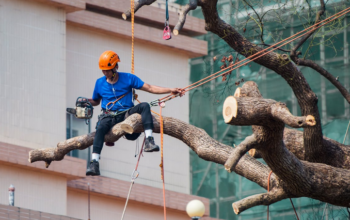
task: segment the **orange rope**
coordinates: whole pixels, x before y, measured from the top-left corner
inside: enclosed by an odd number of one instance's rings
[[[270,185],[270,178],[273,171],[270,171],[269,175],[268,176],[267,190],[269,193],[270,189],[269,187]],[[267,220],[269,220],[269,204],[267,207]]]
[[[163,155],[163,125],[162,112],[162,108],[160,105],[160,125],[161,149],[161,164],[159,165],[161,168],[161,178],[163,182],[163,196],[164,216],[164,220],[166,220],[166,208],[165,191],[165,187],[164,172]]]
[[[126,94],[123,95],[114,101],[113,102],[109,102],[106,106],[106,110],[109,111],[111,108],[112,110],[112,108],[115,104],[116,102],[123,98]],[[114,104],[109,108],[108,109],[108,105],[110,105],[110,104]]]
[[[268,176],[267,190],[269,193],[270,189],[269,190],[270,183],[270,178],[273,171],[270,171],[269,175]]]
[[[132,33],[132,40],[131,57],[131,73],[134,74],[134,0],[131,0],[131,17]]]
[[[314,29],[319,28],[340,17],[344,15],[350,11],[350,7],[332,16],[313,25],[308,28],[293,35],[279,42],[248,57],[232,65],[206,77],[188,86],[183,88],[184,92],[187,92],[212,80],[213,80],[238,68],[251,62],[269,53],[274,51],[287,44],[307,34],[311,33]],[[169,95],[164,97],[158,100],[168,101],[176,97],[177,97],[177,95],[173,95]],[[215,77],[213,77],[216,75],[224,71],[226,70],[228,70],[227,71]],[[279,44],[286,41],[288,41],[287,42],[279,46],[275,46]],[[307,32],[299,36],[296,35],[298,35],[306,31],[308,31]],[[202,83],[199,82],[201,82],[207,79],[209,79],[208,80]],[[294,36],[298,36],[297,37],[293,39],[290,38],[296,37]],[[311,30],[308,30],[312,28],[315,28]],[[234,69],[233,66],[237,66]],[[197,85],[196,86],[196,84],[200,83],[201,84]],[[325,21],[325,20],[330,20],[326,22]],[[247,62],[243,63],[244,61],[248,61]],[[269,51],[268,52],[269,49],[273,49]],[[325,22],[322,24],[320,23]],[[262,54],[259,56],[257,55]],[[250,59],[249,61],[246,60]]]
[[[160,114],[157,113],[151,110],[151,112],[160,116],[161,132],[161,165],[160,163],[161,171],[161,178],[163,181],[163,192],[164,210],[164,220],[166,220],[166,211],[165,192],[164,174],[163,163],[163,126],[161,112],[162,107],[160,107]],[[134,0],[131,0],[131,15],[132,33],[132,39],[131,58],[131,73],[134,74]],[[134,99],[141,103],[137,98],[138,97],[136,93],[135,95],[135,90],[133,90]]]

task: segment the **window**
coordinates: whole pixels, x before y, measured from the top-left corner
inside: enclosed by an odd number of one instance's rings
[[[91,124],[87,125],[86,126],[85,120],[76,118],[72,115],[67,113],[66,116],[66,138],[69,139],[73,137],[74,137],[90,133],[91,131]],[[66,155],[83,159],[90,161],[91,149],[91,147],[90,147],[83,150],[73,150]]]

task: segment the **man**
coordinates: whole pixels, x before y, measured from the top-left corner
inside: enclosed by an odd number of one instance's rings
[[[93,144],[92,160],[89,165],[86,174],[91,176],[100,175],[99,166],[99,160],[103,145],[104,137],[115,124],[119,123],[125,119],[125,114],[131,115],[132,114],[137,113],[141,114],[143,126],[145,131],[146,138],[144,150],[146,152],[150,152],[159,151],[159,147],[155,144],[152,136],[153,126],[153,122],[149,103],[144,103],[134,106],[133,99],[132,89],[140,89],[155,94],[165,94],[170,93],[174,95],[182,93],[182,90],[178,88],[167,88],[151,85],[145,83],[135,75],[121,72],[117,72],[118,68],[119,57],[114,51],[106,51],[100,56],[99,63],[99,67],[105,76],[97,79],[92,98],[88,101],[94,106],[99,105],[102,99],[101,105],[103,113],[100,115]],[[130,140],[134,140],[141,134],[133,134],[124,136]],[[114,105],[110,102],[115,102]],[[115,113],[119,114],[113,116]]]

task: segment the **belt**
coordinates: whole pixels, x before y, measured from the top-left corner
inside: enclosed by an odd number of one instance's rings
[[[106,109],[101,109],[101,111],[103,111],[105,113],[109,112],[110,113],[115,113],[124,112],[122,111],[115,111],[111,110],[107,111]]]

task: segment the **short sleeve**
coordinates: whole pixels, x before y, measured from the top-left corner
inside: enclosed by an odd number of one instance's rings
[[[131,84],[132,88],[138,89],[143,88],[141,87],[145,84],[144,83],[140,78],[133,74],[130,74]]]
[[[100,100],[102,98],[100,94],[99,93],[98,79],[95,84],[95,87],[93,92],[92,99],[96,101]]]

